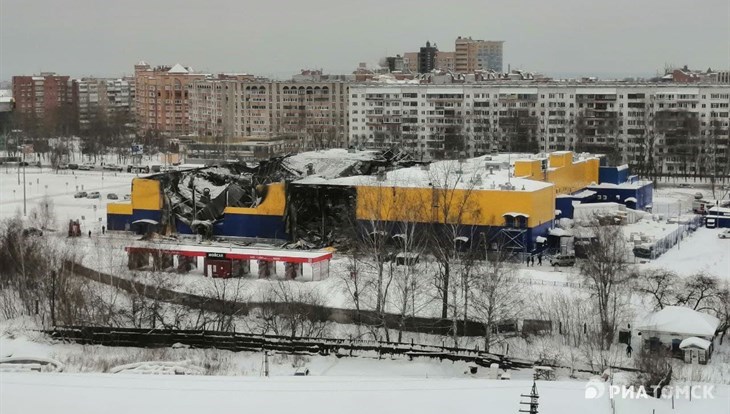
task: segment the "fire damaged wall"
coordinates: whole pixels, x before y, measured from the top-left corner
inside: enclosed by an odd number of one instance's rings
[[[297,241],[315,247],[341,245],[348,240],[353,240],[356,233],[356,220],[355,216],[357,195],[355,187],[288,183],[287,191],[286,227],[291,240]]]

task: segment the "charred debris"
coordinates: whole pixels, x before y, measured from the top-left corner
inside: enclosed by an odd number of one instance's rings
[[[163,200],[161,224],[164,233],[169,234],[177,232],[181,224],[207,239],[214,239],[216,224],[223,219],[225,207],[257,207],[267,198],[267,184],[285,182],[286,203],[284,218],[289,239],[285,244],[300,248],[315,248],[346,243],[354,233],[356,192],[353,187],[331,186],[325,184],[297,184],[297,180],[308,176],[317,175],[327,179],[360,175],[373,175],[379,172],[419,164],[410,155],[397,149],[383,151],[360,151],[356,152],[341,150],[341,158],[338,153],[314,152],[278,157],[254,163],[229,163],[181,171],[169,171],[146,177],[160,181]]]

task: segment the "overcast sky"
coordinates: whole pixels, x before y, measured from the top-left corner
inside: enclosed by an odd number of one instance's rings
[[[303,1],[181,0],[0,0],[0,81],[15,75],[49,71],[76,76],[116,76],[132,73],[134,63],[142,59],[153,65],[181,63],[206,72],[244,72],[284,78],[303,68],[321,68],[330,73],[350,73],[359,62],[377,63],[380,57],[415,50],[428,40],[437,43],[440,50],[452,51],[458,34],[485,40],[505,40],[504,65],[553,75],[582,74],[625,76],[636,75],[650,76],[668,64],[704,69],[730,67],[730,0],[621,0],[601,1],[579,0],[460,1],[406,0],[309,0]]]

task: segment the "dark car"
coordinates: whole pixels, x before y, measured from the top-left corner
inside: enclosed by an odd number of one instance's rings
[[[79,191],[74,194],[74,198],[85,198],[87,197],[87,193],[84,191]]]
[[[22,230],[22,233],[24,237],[29,237],[33,236],[35,237],[39,237],[43,236],[43,231],[37,228],[33,227],[29,227]]]
[[[117,195],[113,193],[109,193],[108,195],[107,193],[107,199],[112,200],[118,200],[118,196]]]
[[[79,167],[78,164],[75,164],[72,163],[68,164],[68,169],[73,170],[78,170]]]
[[[654,259],[655,257],[653,246],[638,246],[634,247],[633,252],[634,256],[638,258],[650,259]]]

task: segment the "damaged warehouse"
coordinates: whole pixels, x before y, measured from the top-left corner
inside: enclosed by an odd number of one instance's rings
[[[327,245],[335,242],[333,234],[344,235],[336,230],[339,225],[348,221],[346,213],[353,202],[353,191],[336,188],[328,191],[308,186],[298,186],[295,181],[308,176],[331,178],[371,174],[380,169],[401,167],[416,164],[407,155],[398,151],[358,151],[334,149],[328,151],[304,153],[262,161],[256,164],[236,163],[178,171],[171,171],[132,180],[131,202],[108,204],[107,221],[109,230],[126,230],[140,233],[153,232],[164,234],[198,234],[208,239],[218,236],[263,239],[275,241],[294,241],[304,239],[307,245]]]
[[[510,153],[420,164],[398,151],[377,152],[334,149],[324,151],[303,153],[269,160],[255,164],[232,164],[159,174],[133,179],[131,203],[108,204],[108,229],[113,230],[133,230],[139,233],[154,232],[165,235],[196,234],[208,239],[238,239],[242,242],[264,241],[296,248],[309,249],[333,246],[343,250],[358,236],[376,233],[391,237],[403,232],[403,226],[418,227],[417,233],[472,248],[479,245],[492,250],[498,245],[515,252],[529,252],[540,248],[554,222],[559,195],[573,194],[599,182],[599,171],[616,172],[621,168],[600,166],[601,158],[588,155],[575,156],[572,152],[557,152],[544,156],[525,156],[515,161]],[[637,185],[631,195],[645,188]]]

